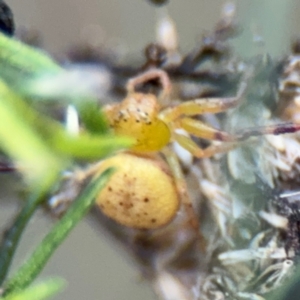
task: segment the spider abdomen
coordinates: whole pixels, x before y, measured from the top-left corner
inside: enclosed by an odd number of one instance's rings
[[[127,153],[123,153],[104,160],[99,169],[99,173],[109,167],[115,167],[116,170],[106,186],[99,195],[96,202],[104,214],[113,219],[119,223],[132,228],[153,229],[161,227],[169,223],[175,216],[179,206],[179,199],[173,179],[167,172],[168,168],[163,161],[153,159],[149,157],[141,157]]]

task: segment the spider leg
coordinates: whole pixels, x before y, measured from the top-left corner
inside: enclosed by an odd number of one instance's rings
[[[188,222],[192,227],[195,231],[199,239],[200,245],[201,250],[204,250],[206,246],[205,240],[201,233],[200,228],[198,217],[194,210],[192,202],[188,194],[188,191],[185,179],[178,159],[175,153],[168,148],[164,148],[163,152],[165,157],[172,172],[176,187],[178,193],[182,204],[185,210],[188,217]]]
[[[212,140],[225,141],[229,143],[223,143],[219,145],[211,145],[204,149],[200,148],[191,138],[185,135],[175,132],[173,136],[176,142],[178,142],[181,146],[187,150],[196,157],[201,158],[206,157],[210,157],[217,153],[227,152],[239,146],[240,142],[254,136],[271,135],[278,135],[290,133],[294,133],[300,131],[300,124],[288,123],[279,124],[259,127],[248,128],[234,135],[231,135],[225,132],[218,130],[206,125],[199,121],[188,118],[184,118],[180,120],[175,122],[175,128],[183,128],[189,133],[201,138]]]
[[[188,133],[198,137],[210,140],[222,141],[227,142],[234,142],[243,141],[251,137],[257,136],[268,135],[278,135],[290,133],[294,133],[300,131],[300,124],[290,123],[284,123],[264,126],[247,128],[240,131],[235,134],[230,134],[226,132],[216,129],[198,120],[193,119],[185,117],[172,122],[172,126],[175,128],[181,128],[187,131]]]
[[[243,81],[240,85],[237,95],[235,97],[211,98],[203,98],[185,101],[174,107],[168,108],[164,110],[160,113],[160,118],[166,122],[170,122],[175,120],[183,115],[190,116],[208,113],[214,113],[212,114],[223,112],[228,110],[228,109],[236,107],[240,102],[240,100],[243,95],[245,91],[247,86],[246,81]]]
[[[7,162],[0,162],[0,173],[11,172],[17,171],[18,169],[18,167]]]
[[[223,143],[219,145],[211,145],[204,149],[200,148],[191,138],[182,134],[176,133],[173,134],[174,138],[176,142],[177,142],[194,156],[198,158],[210,157],[218,153],[228,152],[236,147],[240,144],[239,142],[231,143]]]
[[[270,135],[279,135],[283,134],[294,133],[300,131],[300,124],[292,123],[281,123],[279,124],[271,125],[256,127],[244,129],[236,134],[235,137],[236,141],[243,141],[253,136]]]
[[[172,123],[173,128],[183,129],[187,131],[188,133],[193,135],[204,139],[222,141],[229,142],[233,142],[237,140],[238,139],[234,136],[228,133],[214,128],[198,120],[197,120],[190,118],[184,117],[186,118],[181,118]]]
[[[193,208],[192,203],[188,195],[186,183],[184,177],[182,173],[181,167],[177,157],[176,156],[173,152],[168,149],[164,149],[163,151],[173,174],[174,180],[175,180],[176,188],[179,194],[182,203],[189,217],[190,223],[194,229],[199,230],[199,225],[198,218]]]
[[[154,79],[159,79],[161,84],[162,88],[161,98],[169,101],[172,88],[172,85],[168,75],[165,71],[158,69],[151,69],[135,77],[131,78],[128,82],[126,87],[129,94],[135,92],[135,89],[137,85],[142,84]]]

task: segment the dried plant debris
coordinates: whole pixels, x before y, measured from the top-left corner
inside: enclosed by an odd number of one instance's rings
[[[201,227],[197,233],[189,224],[186,211],[181,207],[175,219],[165,227],[153,230],[144,230],[127,228],[114,222],[95,209],[98,220],[113,236],[121,242],[138,263],[142,273],[153,285],[158,295],[163,299],[211,300],[216,299],[264,299],[269,292],[275,290],[292,275],[300,252],[299,224],[300,220],[299,187],[300,157],[300,145],[299,134],[281,134],[293,131],[293,122],[297,123],[299,118],[300,92],[300,60],[296,52],[284,60],[276,60],[264,54],[245,61],[240,60],[234,53],[229,42],[239,31],[234,19],[235,9],[232,4],[225,6],[221,19],[211,35],[207,35],[189,54],[179,52],[175,25],[168,15],[160,22],[157,31],[157,40],[146,47],[144,63],[119,64],[103,49],[97,49],[88,44],[83,44],[73,48],[68,54],[68,61],[94,63],[105,66],[112,79],[111,97],[119,99],[124,98],[127,80],[144,71],[153,68],[164,70],[172,81],[174,98],[182,102],[190,98],[210,96],[226,97],[239,91],[241,82],[245,82],[239,106],[222,114],[197,117],[212,126],[240,137],[238,146],[225,154],[218,154],[210,158],[197,159],[185,152],[176,144],[172,149],[181,161],[190,196]],[[140,87],[142,92],[159,93],[160,81],[154,78]],[[195,142],[203,148],[211,144],[206,140],[195,138]],[[263,132],[271,134],[259,136]]]

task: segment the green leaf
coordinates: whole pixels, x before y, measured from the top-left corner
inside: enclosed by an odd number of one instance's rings
[[[36,284],[26,289],[12,294],[4,298],[0,298],[0,300],[42,300],[54,295],[61,291],[64,287],[66,282],[62,279],[58,278],[52,278]]]
[[[85,131],[79,135],[72,135],[68,133],[62,124],[36,111],[26,103],[16,94],[0,79],[0,118],[5,126],[0,127],[0,147],[22,166],[25,176],[30,178],[30,180],[35,182],[35,179],[42,179],[46,175],[52,178],[58,172],[65,167],[69,160],[73,158],[80,159],[100,159],[114,151],[128,147],[132,144],[133,140],[123,137],[117,137],[113,135],[107,134],[108,128],[104,121],[102,114],[98,110],[91,115],[90,126],[95,131],[106,134],[91,134]]]
[[[35,250],[29,259],[17,271],[15,275],[4,284],[5,294],[17,291],[26,287],[35,279],[42,270],[49,259],[56,249],[64,240],[75,226],[78,223],[91,207],[94,203],[96,196],[106,184],[113,172],[111,168],[102,173],[99,177],[91,181],[88,185],[71,206],[67,212],[59,222],[54,226],[41,243]]]
[[[81,119],[85,127],[89,132],[97,134],[104,134],[108,132],[109,127],[106,119],[104,115],[100,110],[95,101],[86,101],[85,105],[79,105],[77,106],[80,114]]]
[[[13,38],[8,37],[1,33],[0,34],[0,61],[1,77],[11,84],[13,86],[17,86],[20,81],[31,77],[38,76],[41,74],[48,73],[57,74],[61,72],[62,68],[58,65],[44,52],[40,50],[33,48],[18,41]]]
[[[98,159],[108,155],[117,150],[123,149],[128,147],[132,145],[133,141],[132,139],[125,137],[119,137],[112,135],[92,135],[83,133],[79,136],[75,136],[69,135],[64,132],[56,132],[50,139],[49,141],[56,151],[62,154],[68,155],[74,158],[90,160],[91,159]]]
[[[32,193],[27,201],[25,202],[23,207],[17,215],[15,219],[9,229],[7,229],[2,239],[0,249],[0,286],[1,286],[6,277],[8,272],[16,250],[22,235],[26,227],[32,216],[45,196],[45,191],[43,190],[36,193]]]
[[[38,120],[38,116],[31,113],[29,117],[28,111],[22,106],[22,102],[8,87],[4,82],[0,80],[0,116],[1,124],[6,126],[0,126],[0,148],[9,155],[13,160],[25,177],[28,183],[33,187],[41,186],[48,188],[54,181],[59,173],[65,165],[64,161],[59,158],[48,146],[43,139],[42,136],[37,133],[34,127],[34,120]],[[29,123],[30,118],[32,118],[32,124]]]

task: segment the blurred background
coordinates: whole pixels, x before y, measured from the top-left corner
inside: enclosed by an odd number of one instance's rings
[[[138,57],[142,58],[142,52],[146,44],[155,40],[155,26],[158,9],[145,0],[50,0],[6,0],[14,12],[17,28],[26,27],[38,31],[41,35],[44,49],[56,55],[70,48],[81,39],[91,41],[97,45],[104,45],[108,47],[119,47],[119,51],[132,58]],[[43,272],[43,276],[62,276],[68,281],[68,288],[55,299],[102,299],[111,300],[146,299],[155,299],[155,296],[148,285],[142,279],[131,260],[122,253],[122,249],[92,222],[87,217],[72,233],[65,243],[60,247]],[[265,0],[239,0],[237,8],[238,19],[241,23],[245,33],[236,41],[236,48],[241,54],[248,55],[250,51],[248,45],[252,45],[253,52],[263,52],[267,51],[277,55],[282,55],[289,50],[291,38],[295,38],[299,27],[299,14],[300,6],[299,1]],[[181,48],[184,51],[193,47],[201,39],[202,35],[213,27],[219,19],[221,8],[225,1],[219,0],[171,0],[168,9],[177,26]],[[40,212],[31,223],[22,241],[15,262],[15,266],[22,262],[51,226],[51,220],[45,213]],[[1,184],[0,195],[1,208],[0,213],[0,224],[2,230],[16,211],[18,203],[16,197],[19,188],[16,184],[17,177],[5,175],[0,175]],[[259,41],[253,48],[253,39]],[[263,36],[264,42],[260,42]]]

